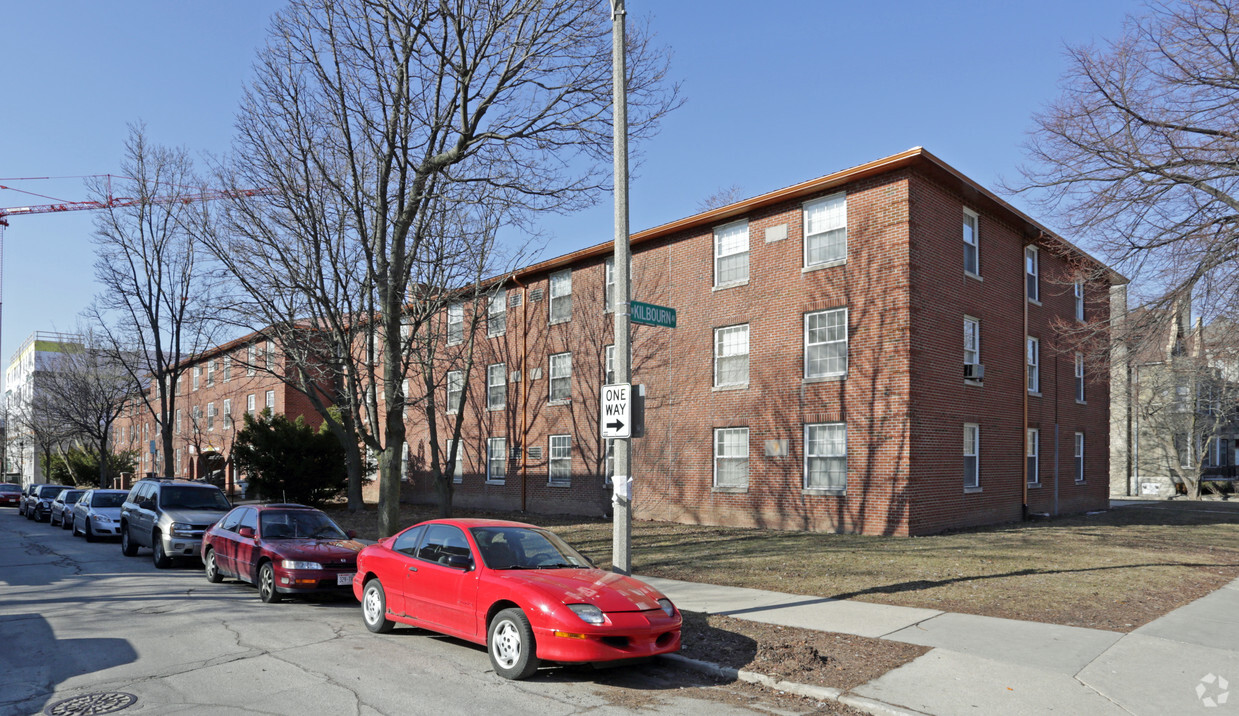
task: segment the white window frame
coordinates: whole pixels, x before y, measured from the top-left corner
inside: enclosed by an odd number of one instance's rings
[[[1039,290],[1039,249],[1035,246],[1030,245],[1025,247],[1025,270],[1026,296],[1027,300],[1039,305],[1040,303]]]
[[[845,422],[805,424],[803,433],[804,447],[804,455],[802,485],[805,490],[819,491],[842,494],[846,491],[848,479],[847,427]],[[842,485],[810,485],[811,467],[813,460],[841,461],[843,466],[843,478]],[[823,429],[829,432],[842,430],[842,452],[832,452],[827,448],[840,442],[828,435],[823,439],[814,441],[810,434],[817,429]]]
[[[549,284],[548,321],[550,325],[572,321],[572,272],[570,268],[551,273],[548,280]]]
[[[716,489],[734,489],[747,490],[749,483],[749,442],[750,433],[748,427],[733,427],[731,428],[714,428],[713,433],[713,484]],[[729,460],[744,461],[744,475],[743,484],[720,485],[718,481],[720,460]],[[724,439],[727,434],[743,435],[744,441],[743,455],[720,454],[720,447],[727,445]]]
[[[449,304],[447,308],[446,325],[446,342],[448,346],[452,346],[457,345],[463,342],[464,332],[464,307],[462,302],[454,302]]]
[[[223,382],[230,382],[231,376],[232,359],[230,355],[222,357]]]
[[[806,270],[845,263],[847,256],[847,197],[845,191],[802,204],[803,232],[803,266]],[[816,260],[810,259],[818,242],[822,242],[828,246],[837,240],[837,232],[841,232],[842,240],[840,249]],[[822,227],[814,226],[811,212],[820,207],[824,208],[830,217],[828,225]]]
[[[713,232],[714,262],[714,287],[719,288],[742,285],[749,281],[750,271],[749,259],[750,253],[750,239],[747,219],[742,219],[715,228]],[[723,260],[740,256],[744,257],[743,277],[722,281],[720,277],[720,264]],[[735,248],[729,247],[724,254],[723,241],[730,237],[733,230],[738,237],[741,227],[743,231],[743,240],[735,240]]]
[[[497,337],[506,334],[507,293],[505,288],[500,288],[489,297],[487,317],[487,337]]]
[[[215,430],[216,406],[214,402],[208,402],[207,406],[206,423],[207,431],[210,432]]]
[[[446,378],[446,397],[445,412],[449,414],[456,414],[461,410],[463,403],[464,380],[463,375],[463,371],[448,371]],[[455,393],[455,400],[453,400],[453,393]]]
[[[487,409],[491,411],[502,410],[506,408],[506,363],[496,363],[487,365]]]
[[[256,344],[251,343],[247,347],[247,359],[246,376],[250,377],[254,376],[256,372],[257,348]]]
[[[1026,446],[1027,484],[1031,486],[1036,486],[1041,484],[1039,471],[1039,428],[1026,428]]]
[[[804,315],[804,378],[808,380],[829,379],[848,376],[849,350],[848,309],[843,307],[832,309],[809,312]],[[842,344],[842,367],[834,370],[826,369],[817,374],[811,372],[814,362],[811,356],[813,348],[835,346]],[[843,337],[812,342],[810,326],[814,318],[820,316],[824,321],[839,316],[842,320]],[[838,359],[838,355],[821,359],[824,366],[834,359]],[[829,331],[833,328],[838,328],[838,325],[824,327],[817,330]]]
[[[604,348],[604,384],[610,384],[614,381],[615,373],[615,344],[607,344]]]
[[[451,477],[454,484],[463,484],[463,462],[464,452],[463,445],[456,446],[456,459],[450,470]],[[444,456],[445,461],[450,457],[452,448],[455,441],[450,438],[446,440]]]
[[[616,283],[614,261],[614,257],[607,257],[604,262],[604,312],[609,313],[614,312],[615,308],[615,303]]]
[[[195,391],[199,390],[201,370],[201,366],[194,366],[192,370],[192,390]]]
[[[182,430],[182,410],[178,407],[175,411],[175,415],[174,430],[176,434],[181,434]]]
[[[714,387],[718,388],[731,387],[744,387],[750,384],[750,327],[748,323],[722,327],[714,329]],[[721,369],[724,360],[734,360],[736,364],[743,362],[743,377],[725,383]],[[738,335],[742,336],[742,340],[727,341],[729,336]],[[737,373],[741,372],[736,368]]]
[[[269,340],[265,341],[264,354],[264,365],[267,371],[274,372],[275,368],[275,351],[273,341]]]
[[[572,454],[571,435],[567,434],[549,435],[548,442],[548,485],[566,487],[571,485]]]
[[[980,425],[975,423],[964,423],[963,428],[963,485],[965,489],[980,489],[979,474],[979,461]],[[969,458],[971,458],[971,475],[970,470]]]
[[[1085,322],[1084,287],[1083,281],[1078,280],[1074,282],[1073,290],[1074,302],[1074,310],[1075,320],[1079,322]]]
[[[964,356],[963,361],[965,365],[978,365],[981,363],[979,350],[980,346],[980,320],[970,316],[964,316]]]
[[[1029,394],[1040,394],[1039,365],[1039,339],[1030,336],[1026,338],[1026,369],[1028,387],[1027,387]]]
[[[1077,431],[1074,438],[1074,474],[1076,483],[1085,483],[1084,466],[1084,433]]]
[[[231,410],[231,398],[227,398],[223,400],[223,428],[226,430],[232,429],[233,425]]]
[[[487,453],[486,482],[493,484],[503,484],[506,479],[506,470],[508,459],[506,437],[492,437],[487,440]],[[496,458],[496,450],[499,456]]]
[[[963,210],[962,237],[964,245],[964,271],[966,275],[980,278],[979,261],[979,214],[965,206]],[[974,269],[969,270],[969,260],[970,256]]]
[[[216,359],[212,359],[207,363],[206,382],[206,386],[215,386],[215,376],[217,361]]]
[[[255,411],[256,403],[256,398],[255,394],[247,394],[247,408],[246,410],[247,414],[253,415]]]
[[[405,440],[401,445],[400,470],[399,474],[401,482],[407,482],[409,479],[408,472],[408,468],[410,452],[410,444]]]
[[[572,394],[572,356],[571,351],[549,355],[548,360],[549,365],[548,396],[548,401],[553,404],[562,404],[570,402]],[[560,397],[557,397],[557,388],[559,388]]]
[[[270,409],[274,414],[275,408],[275,390],[267,390],[265,394],[265,408]]]
[[[1086,402],[1085,389],[1085,368],[1084,357],[1082,353],[1076,352],[1074,356],[1075,397],[1077,402],[1083,404]]]

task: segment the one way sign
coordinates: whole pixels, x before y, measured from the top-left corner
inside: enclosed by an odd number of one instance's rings
[[[614,384],[602,386],[601,416],[601,435],[603,439],[622,438],[630,438],[632,430],[632,413],[631,384]]]

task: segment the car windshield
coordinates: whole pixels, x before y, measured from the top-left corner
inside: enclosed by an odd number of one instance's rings
[[[61,493],[60,498],[65,504],[72,504],[76,502],[85,491],[79,490],[69,490]]]
[[[260,513],[260,537],[267,539],[349,539],[346,535],[325,513],[307,510],[284,511],[276,510],[265,510]]]
[[[101,508],[113,508],[122,506],[125,500],[126,494],[122,493],[96,493],[93,495],[90,503],[92,507]]]
[[[38,489],[38,497],[43,498],[55,498],[58,494],[67,488],[63,486],[44,486]]]
[[[15,484],[0,484],[0,492],[20,492],[21,490],[20,486]]]
[[[230,506],[223,494],[217,488],[193,487],[168,485],[163,487],[160,496],[160,506],[165,509],[174,508],[197,510],[228,510]]]
[[[588,560],[552,532],[534,528],[505,526],[501,527],[475,527],[470,530],[480,550],[487,567],[496,569],[593,568]]]

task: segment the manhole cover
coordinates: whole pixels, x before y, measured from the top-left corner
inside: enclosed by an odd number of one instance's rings
[[[81,695],[62,700],[54,703],[45,708],[44,713],[50,716],[88,716],[98,714],[108,714],[123,710],[136,703],[137,697],[132,694],[121,692],[97,692]]]

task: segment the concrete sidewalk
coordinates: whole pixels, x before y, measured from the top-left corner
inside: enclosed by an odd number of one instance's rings
[[[1239,580],[1128,634],[1114,632],[920,609],[641,577],[665,593],[681,608],[762,622],[888,639],[932,647],[927,654],[850,692],[900,708],[928,714],[1100,714],[1164,716],[1168,714],[1239,714],[1239,693],[1230,699],[1230,684],[1239,692]]]

